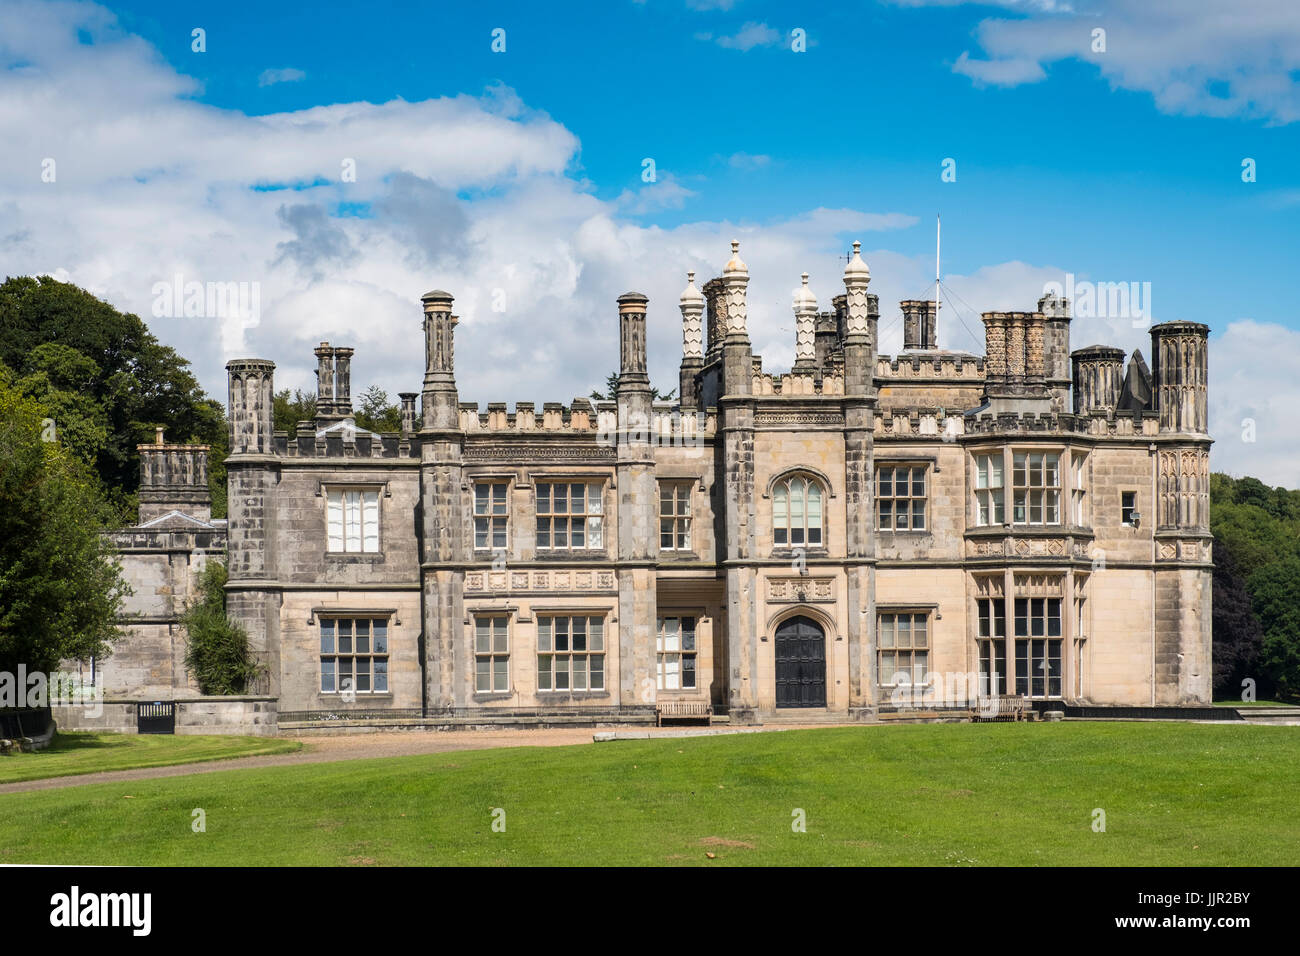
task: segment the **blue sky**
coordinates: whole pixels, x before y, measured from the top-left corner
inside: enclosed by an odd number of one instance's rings
[[[442,284],[462,303],[461,386],[467,400],[564,400],[600,382],[615,360],[612,297],[632,287],[652,295],[652,372],[671,383],[679,349],[675,302],[687,268],[717,272],[733,233],[752,251],[755,346],[774,367],[790,361],[789,291],[806,268],[823,307],[839,292],[836,255],[861,238],[887,322],[899,299],[921,294],[933,269],[934,214],[944,215],[944,279],[973,309],[1032,308],[1045,280],[1069,271],[1086,280],[1151,283],[1156,318],[1207,322],[1216,336],[1217,431],[1235,433],[1244,415],[1259,419],[1257,446],[1216,447],[1217,467],[1267,471],[1271,481],[1299,484],[1300,453],[1280,398],[1300,380],[1300,322],[1291,298],[1300,211],[1300,11],[1279,0],[1188,0],[1165,11],[1134,0],[1016,0],[979,4],[947,0],[799,5],[743,0],[610,0],[597,4],[111,2],[103,6],[12,0],[0,39],[0,105],[12,103],[6,186],[0,186],[0,262],[10,272],[60,274],[147,318],[158,335],[191,356],[205,385],[220,395],[224,359],[255,350],[280,362],[279,384],[310,387],[311,343],[326,336],[358,346],[357,369],[393,392],[418,387],[418,294]],[[174,275],[261,283],[261,318],[243,329],[150,314],[150,287]],[[1104,341],[1149,352],[1143,330],[1076,318],[1074,347]],[[971,312],[941,330],[942,345],[980,350],[978,318]],[[39,158],[60,158],[58,193],[24,181]],[[1273,383],[1251,364],[1261,350],[1285,357]],[[339,181],[339,160],[359,158],[357,183]],[[495,316],[487,306],[495,289],[508,290],[511,306]],[[206,30],[206,51],[191,51],[193,28]],[[1241,181],[1245,157],[1256,161],[1257,182]],[[956,182],[940,181],[945,158],[956,160]],[[806,53],[790,49],[795,28],[807,35]],[[1106,30],[1106,51],[1091,50],[1095,28]],[[656,182],[641,180],[645,158],[655,161]],[[491,50],[496,28],[505,29],[505,53]]]
[[[1078,273],[1154,283],[1166,315],[1218,325],[1238,314],[1293,325],[1298,321],[1290,292],[1300,230],[1300,123],[1270,126],[1268,119],[1165,115],[1146,91],[1114,90],[1091,62],[1067,60],[1050,66],[1047,80],[1008,89],[981,87],[952,69],[982,19],[1007,13],[982,4],[929,8],[863,3],[800,5],[739,0],[725,9],[692,9],[684,2],[611,2],[553,7],[529,2],[472,5],[419,3],[313,4],[311,17],[292,3],[113,3],[125,26],[150,40],[176,69],[203,81],[202,101],[253,114],[298,110],[329,102],[414,100],[471,93],[502,83],[573,132],[582,142],[573,170],[603,199],[640,186],[643,158],[696,194],[687,204],[638,216],[644,224],[669,227],[700,219],[762,222],[812,207],[885,208],[919,217],[917,225],[890,238],[895,249],[910,255],[930,254],[935,213],[946,215],[945,270],[965,273],[993,260],[1034,259],[1076,264]],[[780,32],[782,42],[745,51],[716,44],[752,22]],[[302,70],[303,80],[258,86],[261,72],[278,66]],[[190,29],[199,24],[208,31],[207,55],[190,52]],[[792,53],[788,33],[800,26],[811,41],[807,53]],[[957,159],[957,182],[940,182],[940,163]],[[1257,160],[1257,182],[1241,182],[1244,157]],[[491,32],[506,30],[506,52],[491,52]],[[761,158],[755,163],[727,162],[736,153]],[[1080,49],[1089,50],[1091,33],[1080,31]],[[1230,305],[1213,290],[1233,289]]]

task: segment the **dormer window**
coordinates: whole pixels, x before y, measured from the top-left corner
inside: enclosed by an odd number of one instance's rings
[[[778,547],[820,547],[824,544],[823,523],[823,505],[824,493],[820,483],[810,477],[796,474],[777,482],[773,490],[773,544]]]

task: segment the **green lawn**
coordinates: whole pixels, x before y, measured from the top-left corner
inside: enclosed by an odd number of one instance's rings
[[[10,783],[51,777],[209,761],[237,757],[290,752],[300,749],[302,745],[295,741],[265,737],[140,735],[103,733],[58,732],[50,748],[38,752],[0,756],[0,783]]]
[[[96,864],[467,864],[766,864],[1291,865],[1300,839],[1300,732],[1286,727],[1157,723],[1068,722],[1053,724],[912,725],[620,742],[558,748],[519,748],[239,771],[0,796],[0,862]],[[505,809],[506,832],[492,832],[492,809]],[[791,832],[796,808],[806,813],[807,833]],[[206,833],[190,828],[195,807],[206,813]],[[1106,833],[1092,831],[1095,807],[1106,812]]]
[[[1247,707],[1267,707],[1271,708],[1284,707],[1294,707],[1298,705],[1287,702],[1264,700],[1246,702],[1240,701],[1226,700],[1228,701],[1215,701],[1213,706],[1238,708]]]

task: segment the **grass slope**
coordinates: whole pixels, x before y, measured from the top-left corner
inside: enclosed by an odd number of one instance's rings
[[[1069,722],[1060,724],[942,725],[871,727],[470,752],[242,771],[0,796],[0,862],[139,864],[464,864],[767,864],[1290,865],[1300,838],[1300,736],[1292,728],[1187,724]],[[205,809],[207,832],[191,832],[193,808]],[[506,810],[506,832],[492,832],[492,808]],[[795,809],[806,812],[807,833],[791,832]],[[1094,807],[1106,812],[1106,833],[1092,831]]]
[[[299,751],[301,744],[295,741],[272,738],[205,735],[201,736],[141,735],[101,733],[59,732],[48,750],[27,754],[14,754],[0,758],[0,783],[11,783],[53,777],[217,760],[239,757]]]

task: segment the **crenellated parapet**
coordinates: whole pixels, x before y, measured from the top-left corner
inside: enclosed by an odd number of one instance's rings
[[[1032,413],[1018,413],[1010,412],[965,416],[965,435],[1014,436],[1059,433],[1098,437],[1156,437],[1159,433],[1158,422],[1152,414],[1139,411],[1121,411],[1111,412],[1095,411],[1088,414]]]
[[[795,371],[787,373],[764,373],[756,370],[752,380],[752,393],[756,396],[768,395],[795,396],[828,395],[844,395],[844,380],[841,364],[840,371],[829,374]]]
[[[883,385],[885,380],[911,381],[916,380],[932,381],[939,380],[963,383],[978,383],[983,381],[985,376],[985,359],[978,356],[956,353],[933,353],[892,356],[879,355],[876,360],[876,377]]]

